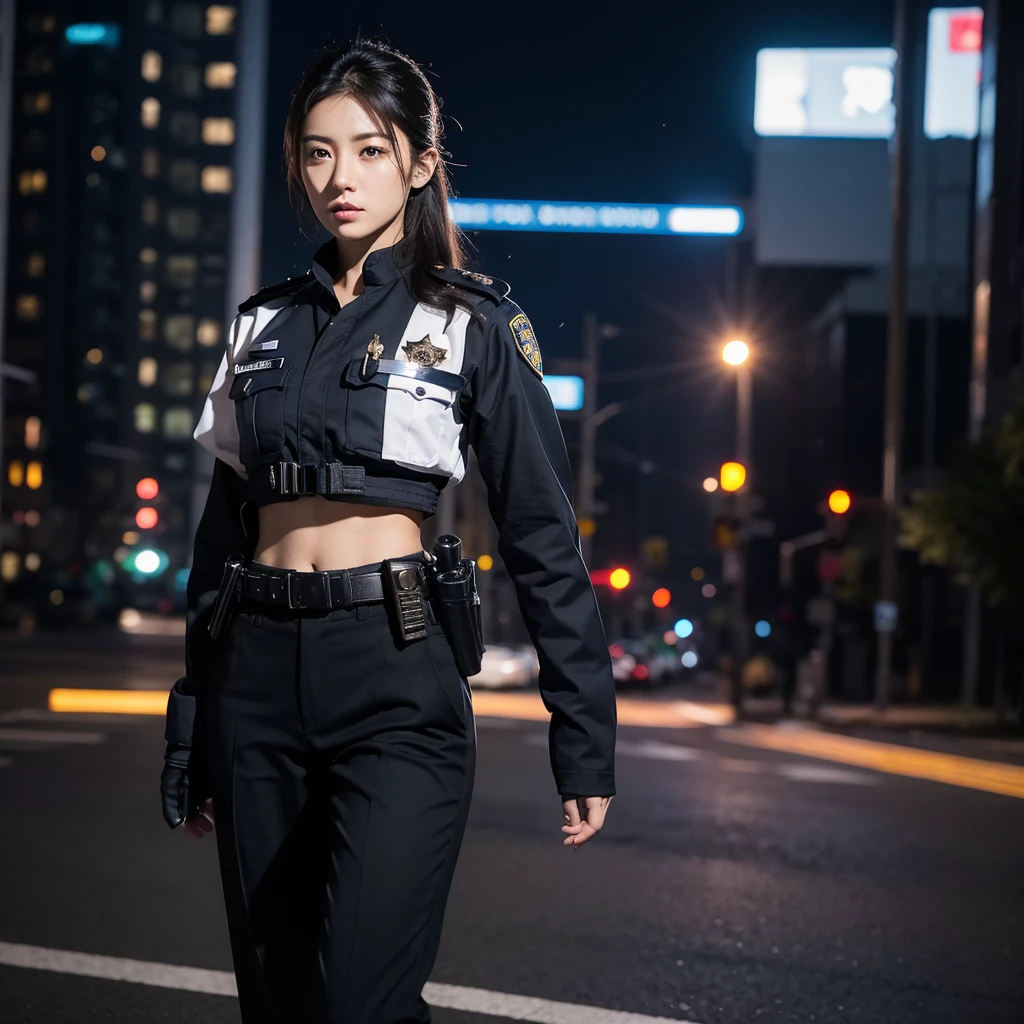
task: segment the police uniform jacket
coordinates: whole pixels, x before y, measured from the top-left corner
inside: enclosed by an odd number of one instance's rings
[[[543,376],[541,356],[529,319],[508,296],[508,285],[497,279],[452,268],[434,267],[435,276],[462,296],[480,317],[459,306],[453,317],[416,301],[408,286],[409,269],[391,248],[370,252],[363,265],[364,292],[341,308],[333,289],[334,239],[318,250],[307,273],[257,293],[241,305],[228,333],[226,349],[193,436],[216,457],[210,493],[198,528],[188,586],[186,674],[171,691],[166,732],[169,743],[190,743],[201,720],[203,684],[216,664],[217,647],[205,625],[227,555],[255,551],[254,506],[315,494],[342,501],[415,509],[433,516],[440,490],[464,477],[468,447],[472,446],[488,491],[488,506],[499,533],[498,550],[515,587],[519,605],[540,661],[539,689],[550,714],[549,753],[558,792],[563,795],[614,795],[615,696],[609,654],[593,587],[579,548],[579,536],[571,501],[571,470],[561,430]]]

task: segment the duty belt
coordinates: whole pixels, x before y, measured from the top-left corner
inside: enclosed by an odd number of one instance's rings
[[[299,464],[294,462],[280,461],[269,466],[266,471],[265,486],[270,493],[285,495],[315,495],[360,494],[365,492],[365,467],[346,465],[339,462],[311,464]]]
[[[241,573],[239,592],[243,599],[295,609],[325,610],[333,608],[351,608],[357,605],[382,602],[386,593],[381,571],[355,573],[348,569],[323,571],[294,571],[282,569],[244,567]],[[424,567],[409,564],[402,571],[408,573],[408,590],[420,593],[425,599],[429,596]]]

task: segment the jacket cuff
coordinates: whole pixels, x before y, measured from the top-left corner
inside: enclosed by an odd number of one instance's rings
[[[194,695],[182,693],[179,687],[181,679],[169,693],[165,724],[165,742],[186,746],[190,746],[192,742],[195,721],[196,707],[196,699]]]
[[[581,797],[592,796],[615,796],[614,771],[572,771],[566,772],[554,771],[556,788],[563,799],[569,799],[577,796]]]

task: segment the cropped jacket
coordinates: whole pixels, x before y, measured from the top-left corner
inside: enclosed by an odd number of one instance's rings
[[[216,457],[210,493],[197,531],[187,593],[186,675],[175,684],[168,706],[167,741],[196,746],[195,729],[201,725],[205,682],[215,665],[217,650],[204,627],[228,554],[255,552],[255,507],[315,493],[333,500],[435,512],[440,490],[463,479],[469,446],[475,453],[499,539],[497,546],[540,661],[539,690],[550,715],[549,755],[558,792],[563,795],[613,795],[616,712],[610,657],[594,590],[580,550],[568,456],[558,419],[544,382],[540,350],[528,317],[508,296],[508,285],[494,277],[438,266],[431,272],[478,314],[458,305],[453,316],[417,301],[408,286],[409,270],[389,247],[369,253],[363,267],[364,292],[341,307],[333,290],[334,239],[318,250],[307,273],[263,290],[241,304],[227,334],[226,349],[193,436]]]

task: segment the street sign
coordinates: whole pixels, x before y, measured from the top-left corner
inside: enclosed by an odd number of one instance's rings
[[[874,605],[874,624],[876,632],[894,632],[898,622],[898,607],[895,602],[887,601],[877,601]]]

